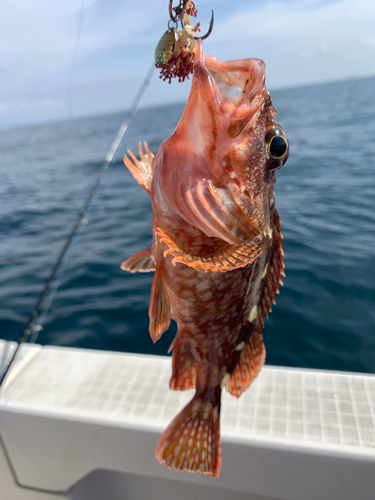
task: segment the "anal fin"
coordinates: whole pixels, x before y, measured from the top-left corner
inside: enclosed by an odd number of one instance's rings
[[[171,307],[167,289],[166,288],[163,272],[164,269],[162,263],[159,263],[156,268],[152,286],[149,310],[150,323],[149,328],[151,339],[155,343],[169,327],[171,320]]]
[[[169,385],[171,390],[187,390],[195,387],[197,374],[194,365],[194,356],[191,350],[189,340],[181,338],[177,338],[170,347],[173,348],[172,367],[172,374]]]
[[[155,271],[156,264],[155,259],[152,253],[152,248],[150,247],[132,256],[122,263],[121,268],[125,271],[133,273],[138,272],[151,272]]]

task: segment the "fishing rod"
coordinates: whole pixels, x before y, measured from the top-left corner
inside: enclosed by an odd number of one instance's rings
[[[53,289],[53,286],[57,279],[60,280],[65,270],[69,258],[71,254],[70,250],[76,241],[81,228],[87,224],[87,218],[89,211],[101,188],[112,164],[115,156],[134,118],[141,100],[151,80],[154,70],[154,63],[152,63],[138,91],[126,116],[119,128],[106,155],[101,167],[100,171],[84,205],[79,211],[78,216],[68,236],[58,257],[30,314],[23,331],[17,342],[16,348],[9,362],[0,377],[0,389],[11,368],[13,365],[22,344],[24,343],[31,337],[33,343],[35,342],[38,335],[43,328],[43,324],[52,301],[52,296],[42,317],[38,322],[40,312],[44,303],[49,296],[56,293],[58,285]]]

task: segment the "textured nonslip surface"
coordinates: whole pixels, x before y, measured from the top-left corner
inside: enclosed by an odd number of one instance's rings
[[[6,411],[19,409],[90,418],[158,427],[164,427],[192,396],[194,391],[180,392],[169,391],[168,385],[171,369],[169,358],[68,349],[44,348],[1,399],[0,404]],[[222,415],[222,436],[275,441],[305,446],[343,447],[357,453],[375,454],[375,376],[330,372],[264,367],[252,386],[237,400],[223,390]]]

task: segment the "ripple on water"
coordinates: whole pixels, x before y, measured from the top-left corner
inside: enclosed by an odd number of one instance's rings
[[[288,163],[277,175],[277,206],[281,217],[284,236],[286,276],[282,290],[264,331],[268,364],[375,372],[375,269],[374,265],[375,241],[373,201],[375,197],[375,80],[368,79],[272,92],[272,96],[282,124],[290,139],[291,153]],[[183,105],[141,111],[136,117],[116,162],[91,212],[89,224],[81,233],[39,339],[40,343],[150,353],[165,354],[176,330],[175,324],[155,346],[148,335],[148,306],[152,274],[127,275],[119,267],[123,260],[151,244],[151,208],[148,195],[142,190],[122,164],[121,157],[128,147],[136,151],[139,140],[147,140],[153,152],[173,130],[180,117]],[[0,337],[14,340],[18,338],[28,314],[94,181],[104,156],[123,117],[123,113],[4,131],[0,140],[2,154],[0,196],[0,230],[2,235],[0,257]]]

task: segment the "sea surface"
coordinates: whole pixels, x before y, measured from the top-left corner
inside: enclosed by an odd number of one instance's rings
[[[290,157],[286,165],[277,173],[276,204],[281,217],[284,240],[286,275],[283,287],[264,330],[268,364],[375,373],[375,78],[271,92],[273,101],[291,144]],[[139,110],[118,154],[117,159],[91,211],[88,225],[84,227],[71,255],[37,341],[43,344],[165,355],[176,330],[175,324],[155,346],[148,335],[148,307],[152,274],[127,274],[120,269],[120,262],[151,244],[151,208],[149,198],[120,161],[127,148],[135,151],[139,140],[147,140],[151,150],[156,151],[162,141],[172,133],[183,111],[182,105]],[[125,114],[121,113],[0,131],[0,339],[17,340],[48,275],[101,167],[102,161]]]

